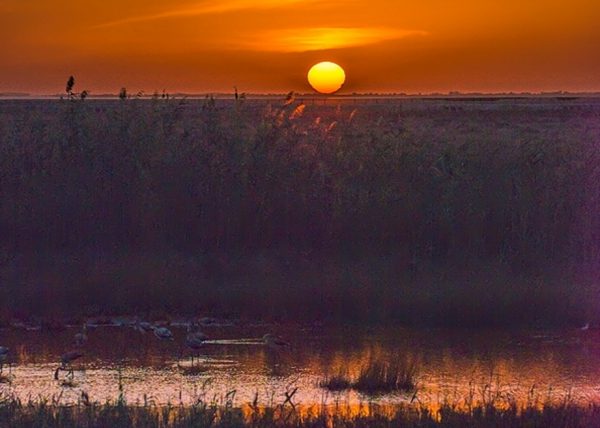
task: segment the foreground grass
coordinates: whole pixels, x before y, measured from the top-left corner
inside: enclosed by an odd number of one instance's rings
[[[75,427],[112,427],[117,428],[140,427],[172,428],[187,427],[300,427],[322,428],[343,427],[349,428],[360,427],[457,427],[544,427],[548,428],[559,427],[600,427],[600,407],[595,405],[579,406],[568,404],[526,408],[520,410],[514,404],[502,409],[491,406],[480,406],[463,410],[447,404],[434,412],[423,408],[399,407],[393,411],[381,411],[375,406],[365,406],[353,413],[343,406],[330,409],[303,411],[290,407],[280,406],[269,408],[248,407],[243,409],[234,407],[229,403],[222,405],[200,403],[190,406],[169,406],[163,407],[141,406],[130,406],[122,402],[115,404],[99,404],[91,403],[68,406],[42,402],[24,404],[17,400],[0,401],[0,426],[17,428],[34,427],[70,428]]]

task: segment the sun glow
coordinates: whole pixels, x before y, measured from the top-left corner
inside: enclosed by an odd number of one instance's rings
[[[308,80],[311,86],[318,92],[326,94],[330,94],[339,90],[345,82],[346,77],[343,68],[333,62],[325,61],[326,62],[321,62],[312,66],[308,73]]]

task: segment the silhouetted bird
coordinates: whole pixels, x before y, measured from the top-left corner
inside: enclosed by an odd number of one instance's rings
[[[55,370],[54,377],[55,380],[59,380],[58,379],[59,370],[68,371],[67,376],[71,378],[73,377],[74,371],[71,364],[74,361],[84,356],[83,352],[77,351],[71,351],[64,354],[60,357],[60,366]]]
[[[186,337],[186,346],[191,349],[192,353],[191,361],[193,366],[194,356],[202,347],[204,341],[208,339],[208,336],[196,328],[196,331],[193,332],[194,324],[190,323],[188,326],[187,331],[188,333]]]

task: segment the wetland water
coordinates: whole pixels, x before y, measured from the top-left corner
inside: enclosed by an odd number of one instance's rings
[[[257,393],[261,404],[281,404],[285,399],[284,392],[298,388],[293,403],[308,406],[340,402],[352,404],[371,402],[384,405],[411,401],[412,394],[396,394],[369,396],[353,392],[331,393],[317,386],[324,377],[347,371],[352,378],[372,358],[382,358],[390,361],[400,358],[415,359],[419,364],[417,400],[434,406],[444,401],[459,403],[493,397],[514,400],[523,405],[533,401],[561,400],[567,397],[579,402],[600,401],[600,331],[590,330],[518,331],[463,330],[384,328],[330,328],[318,326],[235,325],[226,327],[203,327],[210,338],[203,346],[199,360],[192,369],[185,343],[186,327],[170,326],[175,336],[174,341],[159,341],[151,331],[143,334],[128,326],[106,326],[87,329],[88,342],[83,347],[84,357],[74,363],[75,371],[72,383],[65,385],[63,372],[57,382],[53,376],[61,354],[72,348],[73,336],[80,328],[74,327],[58,332],[30,331],[12,328],[0,330],[0,344],[11,349],[12,369],[4,368],[0,394],[16,396],[22,399],[59,398],[61,403],[77,402],[84,390],[93,401],[116,400],[119,395],[119,377],[125,398],[129,404],[190,404],[199,400],[223,399],[228,392],[235,391],[235,404],[251,403]],[[272,350],[258,341],[266,332],[276,332],[291,343],[290,349]]]

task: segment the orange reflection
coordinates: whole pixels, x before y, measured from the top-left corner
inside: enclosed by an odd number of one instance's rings
[[[310,329],[286,328],[279,326],[277,332],[293,343],[291,349],[278,351],[259,345],[230,345],[206,344],[196,370],[188,369],[190,362],[183,346],[186,329],[173,327],[175,342],[159,342],[153,335],[136,333],[126,327],[99,328],[89,331],[83,359],[76,366],[76,387],[64,392],[65,400],[77,400],[84,389],[94,401],[103,402],[118,395],[119,369],[128,402],[132,404],[149,401],[158,405],[180,401],[185,404],[222,397],[235,390],[234,405],[251,404],[256,396],[259,408],[278,406],[290,407],[285,394],[298,388],[291,401],[303,415],[321,412],[349,415],[370,415],[373,410],[390,413],[402,406],[436,412],[445,404],[467,412],[479,405],[491,405],[498,408],[540,407],[547,403],[559,403],[567,397],[575,403],[600,402],[596,375],[600,367],[600,354],[588,351],[597,349],[598,337],[570,335],[539,338],[525,334],[513,340],[511,336],[501,332],[480,334],[472,332],[426,331],[393,328],[385,329]],[[11,387],[15,395],[21,398],[58,395],[63,389],[51,377],[60,357],[72,344],[72,336],[80,327],[73,327],[53,334],[12,330],[0,330],[0,341],[14,351],[11,355],[13,381]],[[417,362],[417,393],[403,392],[379,395],[370,395],[351,390],[332,392],[320,387],[319,381],[341,372],[354,382],[363,368],[374,360],[397,361],[403,359]],[[275,326],[249,328],[207,329],[205,333],[216,339],[257,338]]]

